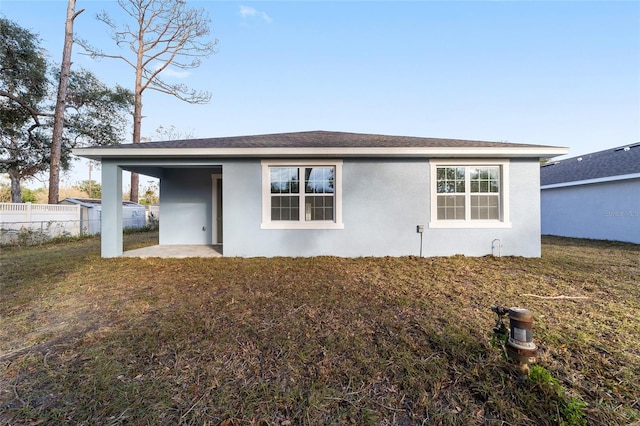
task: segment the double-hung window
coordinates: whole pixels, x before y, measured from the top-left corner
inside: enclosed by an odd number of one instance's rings
[[[510,227],[508,205],[508,161],[501,161],[488,163],[480,162],[431,161],[431,218],[430,227],[434,228],[441,227]]]
[[[343,229],[341,210],[341,161],[317,161],[313,162],[301,161],[294,162],[276,161],[263,161],[262,214],[262,229]]]

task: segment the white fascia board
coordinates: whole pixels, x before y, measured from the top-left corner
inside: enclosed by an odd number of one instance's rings
[[[633,173],[635,174],[630,174],[614,176],[583,180],[579,181],[565,182],[560,183],[541,186],[541,190],[575,186],[602,183],[640,178],[640,173]]]
[[[456,158],[469,157],[490,157],[494,158],[521,157],[543,158],[566,154],[569,149],[562,147],[452,147],[439,148],[407,147],[398,148],[332,147],[330,148],[107,148],[79,148],[71,150],[73,154],[82,157],[97,160],[104,158],[175,158],[198,157],[246,157],[261,158],[342,157],[450,157]]]

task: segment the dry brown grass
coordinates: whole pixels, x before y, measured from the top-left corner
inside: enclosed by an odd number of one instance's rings
[[[640,246],[546,237],[541,259],[506,258],[340,258],[100,259],[98,239],[32,247],[4,249],[1,255],[0,344],[0,423],[23,424],[278,424],[582,424],[580,416],[571,417],[573,407],[585,414],[589,424],[627,424],[640,421],[637,380],[640,375]],[[489,343],[494,317],[489,308],[493,304],[528,307],[535,314],[535,338],[540,348],[540,364],[551,378],[522,381]],[[158,235],[136,234],[124,236],[129,247],[146,245]],[[585,296],[589,299],[541,299],[523,294]]]

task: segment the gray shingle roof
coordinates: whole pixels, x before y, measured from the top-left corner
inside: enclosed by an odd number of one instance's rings
[[[640,143],[636,143],[580,156],[548,163],[542,166],[540,175],[542,186],[563,183],[618,176],[640,173]]]
[[[468,147],[472,148],[481,147],[544,147],[540,145],[535,145],[495,142],[401,136],[395,136],[325,131],[300,132],[244,136],[148,142],[137,144],[126,144],[114,146],[91,147],[95,149],[110,149],[171,148],[334,148],[338,147],[369,148],[389,148],[404,147],[411,148]]]

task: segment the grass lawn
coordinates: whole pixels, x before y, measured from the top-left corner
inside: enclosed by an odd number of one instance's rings
[[[38,246],[0,248],[0,424],[287,425],[359,424],[616,425],[640,423],[640,246],[545,237],[542,259],[449,257],[445,258],[314,258],[100,259],[98,238]],[[489,306],[496,304],[529,308],[534,314],[534,338],[540,349],[538,366],[523,380],[490,342],[495,317]],[[125,234],[126,248],[148,245],[157,239],[156,233]],[[536,298],[565,295],[572,298]]]

